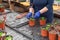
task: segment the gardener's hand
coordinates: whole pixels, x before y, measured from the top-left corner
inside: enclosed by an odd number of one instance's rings
[[[35,19],[39,18],[41,13],[39,12],[41,11],[39,11],[35,13],[34,17]]]
[[[32,18],[32,12],[30,12],[25,16],[29,19],[31,16]]]
[[[30,12],[34,13],[34,9],[31,7],[30,9],[29,7],[29,12]]]

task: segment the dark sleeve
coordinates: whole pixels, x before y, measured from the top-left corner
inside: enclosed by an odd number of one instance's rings
[[[30,0],[30,7],[33,7],[33,0]]]
[[[52,6],[54,2],[54,0],[48,0],[48,2],[46,6],[48,9],[49,10]]]

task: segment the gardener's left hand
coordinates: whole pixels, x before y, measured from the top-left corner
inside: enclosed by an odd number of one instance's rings
[[[39,11],[35,13],[34,17],[35,19],[39,18],[41,13],[39,12],[41,11]]]

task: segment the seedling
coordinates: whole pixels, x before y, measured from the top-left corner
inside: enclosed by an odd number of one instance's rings
[[[45,20],[45,17],[41,17],[41,20]]]
[[[46,30],[46,28],[42,28],[42,30]]]
[[[2,6],[4,5],[0,4],[0,8],[4,7]]]
[[[32,21],[36,19],[32,18],[34,17],[30,18],[31,21],[32,19]]]
[[[0,24],[1,23],[4,21],[0,20]]]
[[[41,27],[42,26],[46,25],[46,21],[45,17],[41,17],[40,22]]]
[[[5,33],[4,32],[0,32],[0,37],[5,36]]]
[[[13,37],[9,35],[7,36],[6,36],[5,40],[12,40],[13,38]]]

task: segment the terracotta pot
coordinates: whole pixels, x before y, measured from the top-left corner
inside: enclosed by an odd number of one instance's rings
[[[46,25],[46,20],[40,20],[40,25],[42,26]]]
[[[5,29],[5,22],[3,21],[4,22],[0,23],[0,27],[2,30]]]
[[[60,33],[60,25],[56,25],[56,29],[59,30]]]
[[[49,31],[49,40],[56,40],[57,35],[56,34],[55,32],[50,33]]]
[[[4,8],[2,8],[4,7],[0,8],[0,12],[4,12]]]
[[[35,20],[29,20],[29,26],[32,27],[35,25]]]
[[[58,35],[58,40],[60,40],[60,35]]]
[[[43,37],[47,37],[48,35],[48,31],[46,30],[41,30],[41,36]]]

